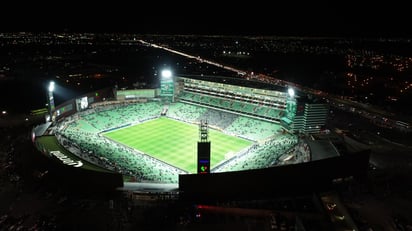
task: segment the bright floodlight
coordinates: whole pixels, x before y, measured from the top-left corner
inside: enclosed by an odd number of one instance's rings
[[[290,97],[294,97],[295,92],[294,92],[293,88],[289,88],[288,91],[288,93]]]
[[[49,90],[48,88],[49,92],[53,92],[55,87],[55,84],[52,80],[49,85]]]
[[[161,76],[164,78],[169,78],[173,75],[172,74],[170,70],[164,70],[161,72]]]

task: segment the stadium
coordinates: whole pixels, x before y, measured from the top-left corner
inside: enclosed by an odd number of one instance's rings
[[[355,156],[363,160],[348,159],[335,151],[326,155],[325,162],[316,161],[317,167],[310,166],[314,159],[321,159],[310,151],[315,149],[322,153],[320,146],[308,141],[305,137],[309,134],[319,132],[325,123],[328,110],[325,104],[305,102],[290,88],[270,85],[238,78],[210,76],[174,76],[169,72],[164,72],[160,81],[160,87],[155,89],[126,89],[108,88],[88,93],[54,107],[53,91],[49,90],[49,104],[50,112],[47,116],[46,123],[36,126],[32,132],[32,140],[38,150],[58,164],[70,169],[82,169],[80,175],[82,179],[88,179],[86,175],[96,175],[91,181],[107,185],[113,179],[111,186],[121,187],[127,184],[143,184],[172,185],[188,194],[212,194],[226,190],[228,194],[245,186],[247,181],[257,194],[262,192],[262,186],[254,185],[257,179],[270,181],[272,177],[289,175],[296,186],[300,182],[307,184],[323,184],[341,177],[365,174],[361,172],[353,172],[338,166],[342,164],[342,156],[349,165],[353,160],[364,166],[368,159],[360,155]],[[330,171],[326,178],[321,174],[313,177],[320,180],[316,183],[312,178],[314,168],[321,171]],[[306,172],[310,180],[300,176],[293,180],[295,172]],[[286,187],[291,184],[284,179],[279,179]],[[273,193],[270,187],[265,186],[264,192]],[[200,156],[206,153],[207,159]],[[200,188],[209,189],[202,192]]]

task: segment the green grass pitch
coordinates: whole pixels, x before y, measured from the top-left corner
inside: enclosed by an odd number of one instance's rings
[[[199,126],[178,121],[162,117],[157,119],[103,134],[107,137],[115,141],[138,150],[186,171],[192,173],[196,173],[197,147],[197,143],[199,140]],[[224,159],[226,154],[230,152],[236,153],[246,147],[253,143],[247,140],[225,134],[217,130],[209,129],[209,134],[208,138],[211,143],[211,169]]]

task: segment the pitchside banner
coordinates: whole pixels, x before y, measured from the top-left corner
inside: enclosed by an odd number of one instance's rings
[[[174,92],[174,83],[172,79],[162,79],[160,85],[160,95],[163,96],[173,96]]]

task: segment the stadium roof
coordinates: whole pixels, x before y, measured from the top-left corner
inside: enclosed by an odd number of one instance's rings
[[[285,87],[267,83],[261,82],[254,80],[250,80],[240,77],[217,76],[201,75],[203,76],[197,75],[185,75],[179,74],[178,76],[186,78],[196,79],[201,80],[226,84],[248,87],[253,88],[264,89],[278,91],[287,92],[287,90]]]

